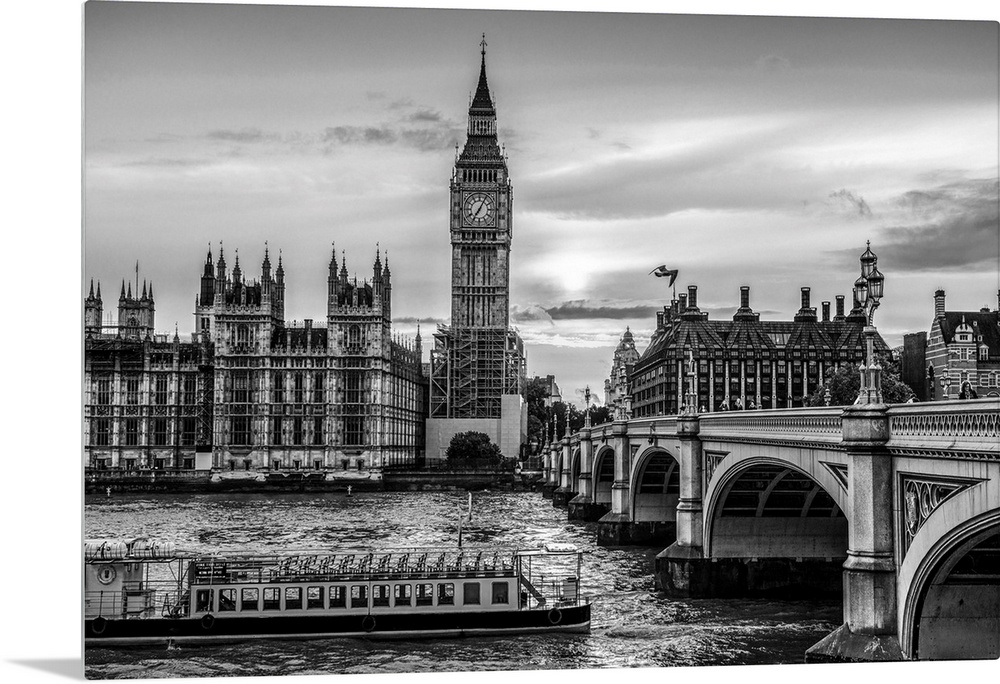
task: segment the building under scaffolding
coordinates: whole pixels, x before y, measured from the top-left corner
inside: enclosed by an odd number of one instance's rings
[[[439,326],[431,354],[430,415],[427,425],[427,460],[442,460],[453,435],[472,430],[487,433],[507,457],[517,457],[526,435],[526,406],[524,402],[526,367],[523,344],[516,330],[509,326],[509,260],[512,231],[512,191],[505,154],[498,144],[495,107],[486,80],[484,41],[479,83],[470,107],[467,143],[456,161],[450,187],[450,234],[452,249],[452,294],[451,327]]]

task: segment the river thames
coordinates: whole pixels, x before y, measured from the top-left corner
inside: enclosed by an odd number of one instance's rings
[[[662,548],[605,548],[596,546],[596,524],[571,521],[539,493],[483,492],[474,494],[472,522],[464,527],[463,540],[468,545],[535,546],[549,542],[572,543],[585,550],[582,590],[593,597],[592,633],[386,642],[350,639],[274,642],[254,641],[241,644],[138,649],[88,648],[85,653],[85,671],[89,678],[147,678],[342,673],[392,673],[495,670],[802,663],[805,650],[841,624],[840,601],[720,600],[676,600],[658,595],[652,574],[654,557]],[[463,492],[295,494],[169,495],[144,494],[86,497],[84,525],[86,538],[129,538],[143,536],[172,541],[181,550],[195,552],[322,550],[337,547],[388,547],[454,545],[457,540],[457,512],[468,496]]]

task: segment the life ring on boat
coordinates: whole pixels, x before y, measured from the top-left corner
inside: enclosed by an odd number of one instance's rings
[[[99,616],[93,620],[91,626],[91,630],[94,635],[101,635],[105,631],[107,624],[107,620],[104,618]]]
[[[210,630],[214,626],[215,618],[212,614],[208,613],[203,616],[200,621],[201,626],[205,630]]]
[[[362,627],[365,632],[371,632],[375,629],[376,623],[375,619],[372,615],[367,615],[362,621]]]
[[[557,625],[561,622],[562,618],[562,614],[561,610],[557,608],[552,608],[548,613],[548,619],[551,625]]]

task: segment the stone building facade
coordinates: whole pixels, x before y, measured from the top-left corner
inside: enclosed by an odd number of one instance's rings
[[[212,421],[214,370],[212,344],[196,336],[183,342],[175,331],[173,336],[154,333],[155,305],[151,286],[144,283],[141,296],[133,296],[131,284],[123,283],[118,303],[117,325],[105,325],[103,301],[99,282],[95,295],[93,283],[84,304],[84,438],[85,466],[95,468],[121,468],[190,469],[211,467]]]
[[[629,419],[632,414],[632,403],[630,382],[635,363],[639,360],[640,355],[635,345],[634,338],[629,328],[627,328],[615,350],[609,378],[604,381],[604,405],[610,408],[615,419]]]
[[[427,384],[422,368],[420,335],[412,343],[391,333],[391,272],[376,253],[371,281],[348,278],[345,255],[338,264],[335,252],[329,265],[326,322],[316,326],[311,318],[300,323],[284,321],[285,275],[280,256],[273,274],[266,246],[259,279],[245,279],[237,257],[230,273],[221,247],[217,263],[208,252],[195,305],[196,331],[188,343],[154,334],[152,289],[135,300],[124,289],[119,306],[119,327],[90,325],[102,319],[99,289],[85,300],[85,371],[88,465],[94,467],[188,468],[197,466],[225,470],[360,470],[420,462],[423,458]]]
[[[844,363],[857,364],[863,360],[865,352],[863,332],[866,320],[856,301],[853,309],[845,315],[843,296],[836,296],[836,313],[831,317],[830,302],[823,302],[821,316],[810,304],[810,287],[801,287],[801,306],[792,321],[764,321],[749,307],[750,286],[741,286],[740,305],[731,321],[714,321],[698,306],[696,285],[691,287],[657,314],[657,326],[649,345],[635,364],[632,375],[632,416],[637,417],[678,414],[685,406],[688,392],[692,391],[696,410],[701,412],[745,408],[781,408],[802,406],[804,398],[814,391]],[[876,335],[875,346],[877,352],[888,352],[888,347],[880,336]]]
[[[934,318],[927,336],[925,360],[921,365],[927,369],[927,383],[929,398],[934,400],[968,398],[968,393],[963,395],[963,388],[966,384],[980,397],[1000,397],[1000,292],[998,292],[997,310],[991,310],[985,306],[976,311],[947,311],[945,291],[939,288],[934,295]]]

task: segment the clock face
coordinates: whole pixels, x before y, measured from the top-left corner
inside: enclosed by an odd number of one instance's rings
[[[465,225],[475,227],[493,226],[495,222],[496,210],[496,201],[492,193],[477,192],[466,194],[464,198],[463,216]]]

